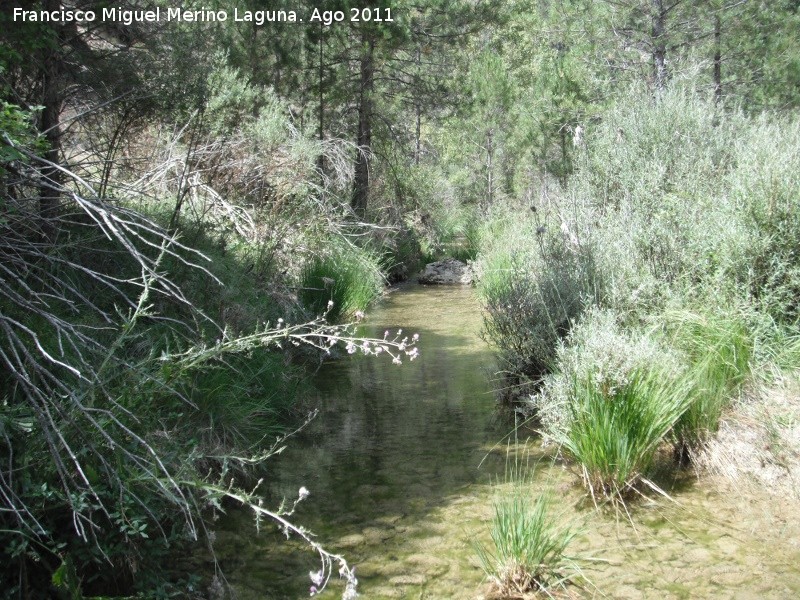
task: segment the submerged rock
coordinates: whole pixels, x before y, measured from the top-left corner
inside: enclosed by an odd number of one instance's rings
[[[472,284],[474,277],[472,266],[452,258],[447,259],[427,264],[424,270],[419,276],[419,283],[424,284],[458,284],[467,285]]]

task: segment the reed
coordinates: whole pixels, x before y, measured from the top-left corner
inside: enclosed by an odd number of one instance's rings
[[[748,327],[742,318],[735,314],[710,313],[706,314],[685,311],[668,315],[667,320],[673,329],[671,343],[686,354],[690,366],[688,374],[692,381],[691,400],[688,408],[676,424],[675,433],[678,443],[685,448],[696,448],[717,431],[722,413],[730,404],[732,398],[743,383],[750,371],[750,363],[753,352],[753,342]]]

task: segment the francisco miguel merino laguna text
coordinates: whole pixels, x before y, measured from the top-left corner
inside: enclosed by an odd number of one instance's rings
[[[13,9],[13,21],[44,22],[93,22],[99,20],[105,22],[117,22],[128,26],[135,22],[154,22],[167,21],[190,22],[224,22],[230,18],[227,10],[185,10],[181,8],[165,8],[158,7],[151,10],[133,10],[118,8],[104,8],[100,11],[86,10],[72,10],[62,9],[57,11]],[[236,8],[233,12],[233,21],[253,22],[260,26],[266,22],[296,22],[298,19],[295,11],[287,10],[240,10]]]

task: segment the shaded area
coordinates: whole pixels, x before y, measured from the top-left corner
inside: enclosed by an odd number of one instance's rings
[[[316,420],[290,443],[285,453],[270,464],[271,500],[276,505],[282,497],[294,498],[300,486],[307,486],[312,496],[299,507],[295,520],[310,528],[332,550],[343,552],[357,570],[362,595],[375,598],[375,587],[392,581],[396,587],[415,586],[451,570],[451,562],[465,562],[472,554],[463,550],[449,558],[419,554],[413,541],[447,535],[436,512],[449,503],[495,480],[504,468],[504,453],[495,451],[481,464],[489,449],[508,432],[508,423],[494,417],[495,405],[489,381],[494,368],[491,355],[479,336],[481,317],[471,287],[426,288],[411,286],[390,294],[371,315],[363,333],[382,337],[384,331],[420,334],[420,359],[395,366],[384,358],[354,357],[324,365],[314,380],[320,393],[310,406],[321,411]],[[308,597],[308,570],[316,567],[312,554],[264,531],[259,538],[242,539],[225,531],[240,530],[249,538],[253,527],[250,514],[231,516],[217,532],[223,567],[241,597]],[[483,576],[474,564],[465,563],[477,585]],[[463,544],[473,534],[465,524]]]

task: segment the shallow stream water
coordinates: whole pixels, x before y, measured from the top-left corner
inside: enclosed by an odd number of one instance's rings
[[[790,500],[685,474],[658,482],[670,492],[672,500],[656,497],[635,504],[629,516],[596,509],[576,484],[577,476],[524,434],[510,435],[514,424],[496,410],[491,381],[495,367],[489,350],[479,336],[482,319],[472,288],[408,286],[392,292],[371,312],[364,332],[381,338],[385,329],[420,335],[420,358],[397,367],[384,357],[351,357],[324,365],[314,379],[319,394],[311,403],[320,415],[302,432],[289,441],[287,450],[271,461],[265,474],[272,502],[296,498],[301,485],[311,491],[292,519],[315,533],[327,550],[343,554],[356,569],[361,598],[482,598],[489,591],[474,551],[475,540],[487,541],[493,498],[508,488],[505,472],[516,460],[536,468],[527,474],[532,495],[550,489],[561,517],[582,528],[569,551],[582,558],[583,574],[573,592],[584,597],[642,598],[800,598],[800,509]],[[267,523],[257,535],[251,513],[242,510],[221,520],[216,533],[219,564],[241,600],[309,598],[309,571],[319,568],[314,554],[297,541],[287,541]],[[320,598],[339,598],[343,587],[334,580]]]

